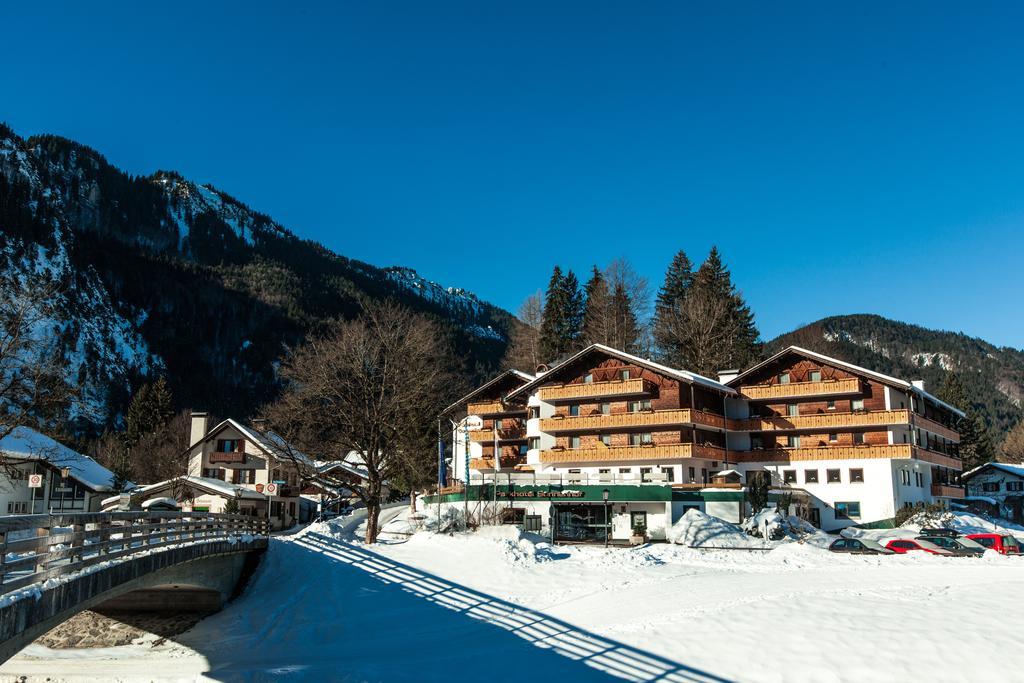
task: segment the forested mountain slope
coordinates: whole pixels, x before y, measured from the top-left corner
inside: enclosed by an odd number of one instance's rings
[[[1024,395],[1024,351],[997,347],[983,340],[960,333],[933,330],[872,315],[845,315],[825,318],[778,337],[767,344],[769,353],[792,343],[878,371],[906,379],[925,379],[928,390],[935,392],[941,387],[946,370],[952,370],[960,374],[970,399],[997,443],[1003,439],[1007,430],[1022,417],[1022,399]]]
[[[23,282],[31,275],[54,285],[55,313],[42,333],[59,335],[69,375],[86,390],[86,400],[77,415],[84,427],[109,424],[123,413],[130,391],[144,379],[166,373],[178,404],[244,417],[276,391],[274,363],[287,345],[296,343],[334,317],[354,317],[361,299],[393,298],[442,322],[470,376],[481,377],[496,368],[505,347],[512,316],[463,290],[438,286],[406,268],[380,268],[341,256],[316,243],[302,239],[272,220],[211,186],[197,184],[171,171],[133,177],[112,166],[97,151],[58,136],[40,136],[23,139],[0,123],[0,276]]]

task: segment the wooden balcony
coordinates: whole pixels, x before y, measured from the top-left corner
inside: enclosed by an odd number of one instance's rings
[[[495,402],[473,403],[467,405],[467,414],[483,417],[525,413],[527,409],[523,406],[508,406],[499,401]]]
[[[914,424],[925,430],[954,442],[959,443],[960,439],[959,433],[953,429],[935,421],[915,413],[914,416]]]
[[[484,471],[494,470],[494,458],[485,457],[483,458],[474,458],[470,460],[469,466],[471,470]],[[501,456],[500,462],[503,470],[507,469],[512,470],[518,465],[525,464],[525,459],[521,459],[515,456]]]
[[[762,449],[742,452],[730,451],[730,460],[737,462],[789,462],[831,460],[875,459],[916,459],[957,470],[963,468],[960,459],[946,454],[906,444],[881,445],[834,446],[795,448]]]
[[[931,494],[933,497],[961,499],[965,497],[965,489],[961,486],[946,484],[931,484]]]
[[[539,392],[539,398],[546,402],[555,402],[599,398],[638,396],[649,393],[653,387],[652,383],[640,378],[617,380],[601,382],[579,383],[542,387]]]
[[[541,462],[546,464],[567,463],[579,463],[621,461],[644,462],[669,461],[692,458],[702,458],[712,460],[725,460],[725,450],[714,446],[707,446],[690,443],[678,443],[668,444],[632,446],[602,446],[586,448],[558,450],[554,449],[542,451],[540,455]]]
[[[825,430],[899,425],[909,423],[910,411],[904,410],[848,412],[844,413],[828,412],[796,416],[755,417],[736,421],[732,428],[738,431],[780,431]]]
[[[678,427],[694,425],[724,430],[727,418],[707,412],[687,409],[669,410],[647,411],[613,414],[598,414],[583,416],[558,416],[542,419],[539,425],[541,431],[552,434],[638,428]]]
[[[818,396],[835,396],[853,394],[857,394],[861,392],[860,380],[856,378],[848,378],[835,380],[826,380],[815,382],[803,382],[740,386],[740,393],[745,397],[751,400],[781,400],[793,398],[802,398]]]
[[[522,440],[526,439],[526,433],[525,426],[516,426],[502,429],[497,432],[498,441],[502,442]],[[493,428],[485,428],[483,429],[469,432],[471,442],[488,443],[493,443],[495,436]]]
[[[219,463],[239,463],[244,464],[246,461],[246,454],[244,450],[239,451],[227,452],[220,452],[216,451],[208,454],[207,459],[210,464]]]
[[[914,447],[914,457],[920,460],[959,471],[962,470],[962,460],[958,457],[941,452],[922,447]]]

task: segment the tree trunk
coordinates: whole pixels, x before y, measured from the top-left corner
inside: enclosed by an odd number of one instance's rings
[[[416,513],[416,499],[417,493],[415,489],[410,492],[410,513]]]
[[[379,517],[381,506],[379,499],[367,500],[366,506],[367,510],[367,517],[365,537],[366,544],[372,544],[376,542],[379,529]]]

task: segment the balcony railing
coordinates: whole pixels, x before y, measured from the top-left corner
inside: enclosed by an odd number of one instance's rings
[[[209,463],[246,463],[246,454],[244,450],[240,451],[224,452],[216,451],[209,453],[207,459]]]
[[[695,425],[721,429],[725,427],[726,419],[721,416],[702,411],[687,409],[648,411],[614,414],[598,414],[583,416],[558,416],[542,419],[539,425],[541,431],[551,434],[585,431],[597,431],[624,428],[650,428]]]
[[[539,392],[539,396],[542,401],[553,402],[592,398],[601,398],[619,396],[643,395],[650,392],[653,386],[649,381],[639,378],[609,381],[601,382],[579,383],[542,387]]]
[[[736,421],[734,427],[737,431],[786,431],[868,427],[908,424],[910,412],[905,410],[870,411],[847,413],[837,413],[833,412],[794,416],[755,417]]]
[[[499,401],[497,402],[473,403],[468,404],[467,409],[468,414],[483,417],[498,415],[522,413],[526,412],[526,408],[518,406],[507,406]]]
[[[961,486],[946,484],[931,484],[931,494],[933,497],[952,498],[960,499],[965,497],[965,489]]]
[[[884,444],[882,445],[830,446],[817,447],[762,449],[739,452],[730,450],[730,460],[738,462],[788,462],[826,460],[868,459],[916,459],[957,470],[962,468],[961,459],[946,454],[907,444]]]
[[[960,439],[959,433],[953,429],[919,414],[914,413],[914,420],[915,425],[944,438],[959,443]]]
[[[508,441],[523,440],[526,438],[526,431],[524,426],[516,426],[497,430],[498,442]],[[483,429],[470,432],[470,442],[489,443],[494,441],[495,436],[493,428],[485,428]]]
[[[490,457],[484,457],[482,458],[475,458],[471,459],[469,465],[471,470],[481,471],[494,469],[494,459]],[[525,458],[519,458],[515,456],[501,456],[500,461],[502,469],[512,469],[519,465],[525,464]]]
[[[657,444],[630,446],[603,446],[562,450],[554,449],[540,452],[540,461],[547,464],[622,461],[671,461],[690,458],[702,458],[712,460],[725,460],[725,449],[714,446],[685,443]]]
[[[860,380],[856,378],[847,378],[834,380],[825,380],[814,382],[798,382],[758,385],[740,386],[740,393],[750,400],[763,400],[797,398],[815,396],[830,396],[860,393],[861,389]]]

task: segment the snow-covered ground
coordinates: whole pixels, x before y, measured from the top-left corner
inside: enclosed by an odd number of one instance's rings
[[[550,546],[540,538],[523,536],[513,528],[487,528],[471,535],[393,535],[394,541],[367,548],[335,522],[276,539],[244,596],[172,643],[146,643],[101,651],[50,651],[34,646],[0,668],[0,676],[27,674],[31,680],[123,680],[560,681],[907,681],[1022,680],[1024,654],[1016,636],[1024,629],[1024,617],[1015,605],[1024,588],[1024,559],[989,554],[979,559],[917,555],[874,557],[832,555],[813,543],[790,542],[741,550],[705,550],[667,544],[628,549]],[[714,531],[717,545],[736,531],[722,526]],[[408,528],[400,519],[386,528],[403,532]]]

